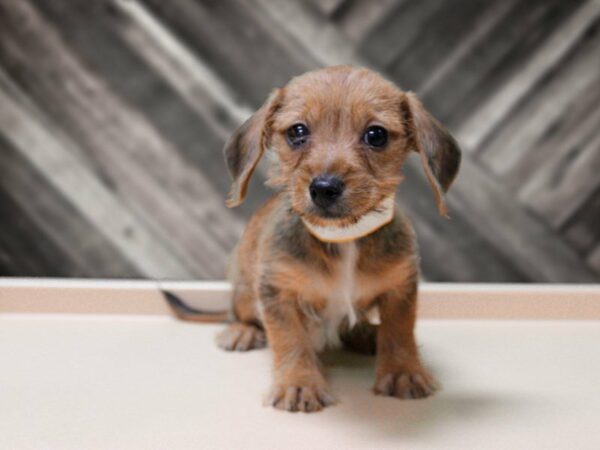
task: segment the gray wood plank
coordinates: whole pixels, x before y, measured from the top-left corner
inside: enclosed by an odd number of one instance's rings
[[[28,15],[29,35],[37,36],[37,39],[18,39],[21,30],[13,30],[7,37],[7,50],[22,47],[19,52],[5,52],[4,58],[25,59],[23,75],[20,79],[35,96],[36,100],[60,119],[68,131],[78,141],[96,167],[115,183],[115,187],[130,207],[143,217],[162,238],[162,243],[177,252],[191,270],[199,271],[212,277],[224,273],[215,263],[220,261],[225,264],[224,246],[231,245],[241,230],[241,223],[224,207],[220,198],[198,173],[180,158],[170,145],[143,116],[122,102],[91,72],[71,55],[64,44],[29,10],[22,6],[20,12]],[[48,78],[44,73],[56,73],[57,79]]]
[[[373,65],[382,69],[387,69],[395,60],[401,54],[418,38],[422,30],[420,25],[442,8],[445,4],[436,0],[422,0],[420,1],[408,1],[398,3],[371,31],[358,46],[358,52],[370,61]]]
[[[76,158],[77,151],[71,151],[73,144],[53,130],[51,122],[39,116],[32,106],[6,79],[5,75],[0,72],[0,100],[4,106],[0,110],[0,129],[13,147],[17,148],[33,167],[85,217],[131,261],[135,263],[140,273],[149,278],[163,274],[184,276],[188,273],[162,245],[125,206]]]
[[[526,271],[520,271],[510,257],[505,257],[489,244],[487,236],[483,236],[464,219],[459,211],[450,210],[451,220],[442,218],[435,207],[433,195],[423,183],[419,165],[415,163],[404,168],[405,179],[398,190],[398,204],[414,225],[420,250],[421,264],[424,276],[430,281],[460,280],[466,282],[523,282],[531,280],[531,274]]]
[[[597,69],[600,65],[600,36],[596,33],[586,33],[574,47],[574,51],[565,55],[564,59],[558,62],[555,70],[546,72],[544,79],[529,91],[518,107],[513,110],[486,141],[484,146],[479,151],[479,158],[511,188],[516,189],[539,166],[540,161],[550,162],[552,155],[563,156],[558,148],[543,145],[544,136],[553,130],[553,126],[579,106],[584,96],[598,97],[600,89],[600,74]],[[593,28],[600,28],[600,15]]]
[[[547,6],[545,1],[538,8],[538,14],[534,14],[519,28],[521,35],[513,39],[506,39],[500,32],[495,39],[503,39],[510,45],[510,51],[504,54],[489,68],[488,74],[479,74],[476,83],[461,97],[454,97],[454,101],[446,102],[446,113],[440,110],[439,118],[444,119],[448,115],[450,125],[457,127],[457,136],[463,144],[466,151],[476,151],[490,134],[511,114],[514,109],[551,68],[556,66],[579,40],[584,33],[596,20],[600,12],[600,3],[591,0],[573,11],[578,6],[578,2],[560,2]],[[452,96],[460,90],[461,84],[452,86]],[[436,91],[432,91],[430,97],[437,97]],[[444,101],[442,93],[439,101]],[[439,105],[433,110],[438,112]],[[531,34],[532,29],[537,32]]]
[[[565,137],[563,145],[555,147],[553,152],[545,157],[540,157],[541,161],[538,170],[528,181],[519,193],[518,198],[544,217],[553,227],[560,227],[574,214],[582,208],[586,201],[596,190],[600,183],[600,109],[590,110],[590,115],[582,120],[574,131]]]
[[[454,82],[464,83],[462,77],[452,82],[453,89],[447,89],[449,79],[458,71],[463,72],[467,77],[471,77],[482,72],[481,59],[478,50],[482,43],[487,41],[492,33],[496,33],[500,23],[515,9],[515,0],[490,3],[482,12],[478,19],[468,26],[464,27],[467,31],[464,36],[453,48],[449,48],[434,69],[421,74],[421,79],[416,89],[421,97],[426,99],[435,109],[438,105],[434,102],[437,96],[431,97],[430,93],[441,86],[442,91],[449,91],[454,89]],[[477,63],[476,67],[467,60],[477,54]],[[485,54],[496,54],[488,50]],[[444,41],[445,36],[439,38]]]
[[[119,98],[138,111],[143,111],[145,117],[179,154],[181,158],[202,173],[202,177],[211,183],[220,198],[225,199],[229,188],[229,179],[224,175],[225,167],[222,158],[209,156],[219,155],[226,138],[236,125],[233,121],[238,119],[220,115],[225,119],[222,123],[216,119],[215,109],[218,105],[205,102],[201,114],[165,80],[149,67],[136,51],[145,50],[138,47],[132,48],[120,39],[120,35],[132,27],[131,21],[109,2],[102,7],[97,2],[93,8],[83,3],[74,6],[71,1],[58,1],[53,2],[33,1],[36,5],[52,23],[77,54],[93,72],[95,76],[100,77]]]
[[[507,73],[513,66],[501,62],[519,58],[518,47],[530,30],[535,28],[535,23],[541,16],[547,5],[543,0],[533,0],[528,2],[518,1],[497,2],[490,10],[496,13],[490,17],[483,17],[468,27],[475,36],[475,42],[468,36],[459,44],[464,50],[458,55],[459,59],[449,69],[445,60],[436,69],[427,74],[419,92],[437,117],[442,121],[453,127],[461,125],[465,118],[501,86]],[[519,56],[528,55],[531,49]],[[515,64],[522,64],[521,60]],[[489,86],[482,86],[487,82]]]
[[[561,162],[570,160],[569,155],[574,148],[580,146],[593,137],[597,130],[598,112],[597,105],[600,101],[600,88],[592,85],[587,89],[579,90],[579,95],[562,112],[555,120],[548,120],[544,127],[544,134],[529,148],[523,148],[523,159],[511,172],[511,185],[523,193],[530,190],[539,185],[547,172],[559,173]],[[544,98],[545,88],[543,83],[531,96]],[[526,101],[521,109],[527,109],[530,101]],[[545,98],[545,101],[551,102],[552,98]],[[557,84],[561,84],[561,79],[557,78]],[[522,120],[527,120],[527,115]],[[568,67],[569,63],[563,67]],[[547,169],[552,166],[552,170]]]
[[[398,8],[399,4],[409,0],[357,0],[351,1],[348,6],[344,8],[342,12],[336,15],[336,24],[344,34],[354,43],[358,43],[363,40],[368,33],[372,32],[387,15],[391,12],[393,8]]]
[[[127,0],[119,0],[114,3],[115,8],[122,16],[117,31],[133,50],[175,90],[181,99],[211,127],[224,142],[234,130],[252,114],[253,110],[241,99],[237,99],[230,87],[222,82],[217,73],[194,53],[166,27],[139,1]],[[217,150],[208,148],[195,124],[188,127],[198,136],[188,159],[196,163],[195,167],[222,193],[224,198],[229,189],[230,180],[227,175],[223,159],[220,155],[222,143]],[[266,177],[266,171],[261,163],[249,187],[247,201],[240,207],[236,208],[233,212],[247,218],[255,211],[270,194],[262,183]]]
[[[301,49],[301,54],[306,55],[302,58],[306,65],[306,70],[311,70],[323,66],[350,64],[359,65],[366,65],[358,55],[355,49],[332,23],[309,9],[303,8],[301,4],[296,2],[283,2],[276,8],[272,8],[271,0],[249,0],[247,2],[260,17],[266,28],[279,40],[289,37],[293,38]],[[293,21],[288,20],[289,17],[294,17]]]
[[[600,244],[600,188],[598,188],[586,201],[572,217],[562,226],[561,231],[568,241],[577,249],[578,253],[584,257],[589,257]]]
[[[129,278],[138,277],[143,275],[88,221],[51,185],[35,169],[5,137],[0,134],[0,205],[3,209],[0,215],[0,232],[5,250],[5,257],[11,258],[12,263],[4,262],[5,272],[22,276],[56,276]]]
[[[330,17],[336,15],[345,5],[352,2],[352,0],[308,0],[307,4],[311,5],[319,11],[323,16]]]
[[[187,0],[175,0],[167,3],[157,0],[143,0],[153,12],[210,65],[216,69],[225,82],[233,88],[240,97],[248,98],[254,108],[259,106],[273,88],[284,85],[290,78],[315,66],[315,62],[305,50],[298,46],[294,40],[280,34],[275,40],[271,31],[260,22],[262,15],[251,7],[251,2],[240,2],[233,0],[209,0],[201,2],[194,2]]]
[[[448,197],[449,206],[496,245],[496,249],[503,254],[520,270],[528,274],[532,279],[541,281],[588,282],[598,281],[600,276],[589,268],[567,244],[542,221],[525,211],[509,192],[496,182],[470,159],[464,158],[461,164],[461,174],[453,188],[453,194]]]
[[[587,259],[587,260],[591,267],[593,267],[595,270],[600,271],[600,245],[597,245],[593,251],[592,251]]]
[[[495,9],[496,3],[484,0],[472,0],[465,2],[459,8],[454,2],[440,2],[440,8],[420,23],[420,30],[430,30],[426,32],[419,32],[394,58],[387,66],[388,73],[406,89],[420,93],[420,89],[426,80],[429,73],[435,73],[438,67],[443,64],[449,53],[467,39],[469,33],[488,11]]]
[[[45,236],[42,230],[24,214],[18,202],[14,201],[4,190],[0,188],[0,276],[25,276],[66,277],[93,276],[79,265],[75,263],[59,248],[50,240],[45,241],[40,246],[40,240],[44,240]],[[31,238],[37,235],[37,239]]]
[[[118,16],[115,26],[116,31],[131,48],[174,89],[187,104],[195,111],[225,140],[236,127],[250,116],[252,109],[247,106],[244,99],[236,99],[231,88],[222,81],[213,69],[187,46],[146,7],[139,0],[115,0],[111,5],[114,15]]]

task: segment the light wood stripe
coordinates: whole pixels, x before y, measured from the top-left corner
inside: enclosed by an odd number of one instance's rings
[[[135,267],[134,263],[125,259],[117,248],[84,217],[79,212],[69,200],[61,195],[35,167],[28,162],[27,158],[4,137],[0,127],[0,219],[2,231],[0,237],[0,260],[10,261],[10,266],[6,266],[0,275],[16,275],[27,273],[33,276],[81,276],[93,277],[98,276],[98,266],[101,266],[106,277],[138,277],[143,275]]]
[[[126,39],[139,54],[179,92],[182,98],[212,126],[217,130],[225,141],[235,128],[249,117],[253,111],[250,107],[242,105],[235,101],[229,87],[224,84],[207,64],[196,55],[159,22],[142,4],[135,0],[116,0],[114,4],[132,20],[131,25],[126,27],[122,31]],[[216,105],[229,115],[230,126],[226,127],[216,122],[211,110]]]
[[[600,184],[600,179],[598,175],[600,170],[600,136],[597,132],[600,124],[600,109],[597,109],[585,123],[584,127],[565,141],[563,145],[549,156],[549,160],[545,162],[545,170],[538,172],[519,193],[519,199],[533,209],[544,215],[553,226],[557,228],[564,225],[569,218],[575,213],[596,190]],[[567,162],[568,155],[573,154],[573,158]],[[561,173],[558,182],[556,174]],[[582,135],[587,141],[581,141]]]
[[[289,33],[301,43],[304,49],[308,52],[322,65],[354,64],[360,66],[368,65],[347,42],[334,26],[310,11],[304,8],[297,2],[284,2],[277,8],[272,8],[269,0],[249,0],[252,4],[264,11],[279,28]],[[295,20],[288,20],[291,16]]]
[[[532,56],[525,66],[516,71],[512,79],[487,99],[486,103],[475,112],[455,133],[467,152],[476,151],[485,139],[494,129],[515,107],[543,76],[555,66],[581,37],[589,25],[595,21],[600,15],[600,3],[596,0],[590,0],[574,14],[563,27],[559,28],[544,45],[542,49]]]
[[[185,276],[189,274],[185,268],[177,263],[177,259],[148,231],[126,207],[98,182],[97,178],[75,157],[76,151],[70,151],[71,144],[63,138],[59,141],[41,122],[35,120],[36,115],[30,108],[26,110],[22,105],[23,99],[19,101],[7,94],[7,89],[18,95],[11,86],[4,74],[0,71],[0,104],[0,127],[3,132],[40,173],[47,174],[47,180],[89,220],[96,225],[98,230],[108,239],[146,276]],[[135,232],[135,239],[130,239],[122,231],[127,229]]]
[[[513,6],[513,2],[509,1],[504,1],[499,4],[494,5],[486,10],[484,14],[474,25],[472,29],[462,41],[451,53],[445,56],[443,62],[437,66],[435,70],[425,75],[422,82],[414,88],[424,98],[432,91],[437,88],[444,78],[464,60],[465,56],[471,53],[474,49],[494,28],[507,14]]]
[[[22,1],[19,12],[27,19],[32,34],[37,33],[39,41],[23,43],[32,67],[39,63],[58,74],[61,80],[69,80],[67,84],[52,85],[52,81],[42,76],[38,78],[39,97],[47,104],[60,101],[55,108],[64,115],[72,133],[85,143],[86,158],[92,158],[110,179],[117,180],[119,189],[127,200],[160,237],[161,245],[166,245],[177,255],[177,259],[185,262],[186,270],[169,276],[187,277],[191,273],[206,277],[223,275],[226,257],[219,242],[232,242],[241,233],[242,222],[225,207],[220,195],[191,167],[176,152],[140,113],[131,109],[117,98],[105,85],[75,59],[61,40],[51,32],[40,18]],[[203,226],[204,233],[198,233],[198,226]],[[87,97],[94,97],[94,102],[90,104]],[[92,208],[94,203],[88,202],[87,207]]]
[[[520,106],[518,110],[504,120],[513,122],[485,144],[484,148],[480,149],[480,158],[492,171],[511,185],[518,182],[522,172],[519,167],[527,164],[527,156],[544,150],[535,147],[547,132],[549,127],[556,123],[585,95],[595,95],[595,91],[600,83],[600,76],[598,69],[600,65],[600,53],[598,49],[600,37],[596,37],[580,52],[566,62],[566,67],[557,69],[557,74],[550,85],[528,93],[527,103]]]
[[[375,28],[382,19],[386,17],[396,5],[408,0],[371,0],[369,1],[351,1],[350,5],[339,20],[339,25],[344,34],[353,42],[357,43],[363,40],[366,35]]]

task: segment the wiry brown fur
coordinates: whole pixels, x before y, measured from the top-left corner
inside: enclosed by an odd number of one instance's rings
[[[394,192],[401,180],[401,167],[411,150],[419,153],[441,212],[445,214],[443,195],[450,185],[458,169],[460,153],[453,139],[425,110],[413,94],[403,92],[370,70],[340,66],[310,72],[294,79],[284,88],[276,90],[262,108],[237,131],[225,147],[225,154],[234,182],[228,205],[235,206],[243,201],[248,180],[259,159],[267,149],[276,155],[277,164],[272,169],[269,184],[280,190],[252,218],[237,249],[230,273],[234,288],[233,301],[237,321],[219,336],[219,345],[230,350],[245,350],[264,346],[267,339],[274,354],[274,382],[268,402],[277,408],[293,411],[316,411],[334,402],[321,371],[311,335],[338,289],[347,247],[338,244],[322,242],[309,233],[302,219],[317,225],[346,225],[354,223]],[[372,233],[351,243],[357,251],[352,270],[353,283],[352,300],[359,322],[353,329],[346,318],[339,326],[341,341],[349,347],[367,353],[377,351],[377,372],[374,393],[405,398],[420,398],[431,394],[435,388],[434,381],[421,364],[413,334],[416,313],[418,265],[414,235],[410,225],[398,210],[393,221]],[[308,186],[313,178],[323,173],[333,173],[342,178],[346,187],[334,216],[325,216],[315,208],[308,193]],[[360,139],[365,129],[373,125],[386,127],[390,140],[384,149],[371,149]],[[297,122],[307,125],[312,130],[308,142],[300,148],[291,148],[286,139],[286,130]],[[378,308],[381,324],[376,327],[366,322],[367,313],[374,308]]]

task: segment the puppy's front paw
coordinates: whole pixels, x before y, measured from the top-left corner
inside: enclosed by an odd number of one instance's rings
[[[277,385],[272,388],[270,393],[267,398],[266,403],[278,409],[293,412],[301,411],[304,412],[314,412],[322,410],[324,407],[335,404],[335,398],[323,387],[306,386],[284,385]]]
[[[416,399],[428,397],[434,393],[439,387],[434,378],[422,367],[414,369],[402,369],[394,371],[389,371],[378,375],[373,389],[376,395],[380,395],[391,396],[403,399]]]
[[[265,332],[253,325],[237,322],[231,324],[217,335],[216,341],[218,346],[223,349],[229,351],[248,351],[248,350],[264,348],[267,343]]]

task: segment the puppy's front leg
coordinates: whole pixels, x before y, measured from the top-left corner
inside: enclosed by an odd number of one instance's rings
[[[320,410],[324,407],[334,403],[334,398],[328,391],[326,382],[319,368],[319,362],[295,301],[276,289],[270,288],[260,290],[264,293],[261,298],[264,308],[264,322],[268,337],[274,356],[274,375],[273,385],[267,402],[276,408],[281,410],[311,412]]]
[[[414,330],[416,315],[417,283],[409,280],[409,285],[405,288],[394,291],[383,296],[379,303],[381,322],[378,332],[377,341],[377,364],[376,379],[374,390],[376,394],[396,397],[406,399],[427,397],[433,393],[437,387],[434,379],[421,364],[414,336]]]

